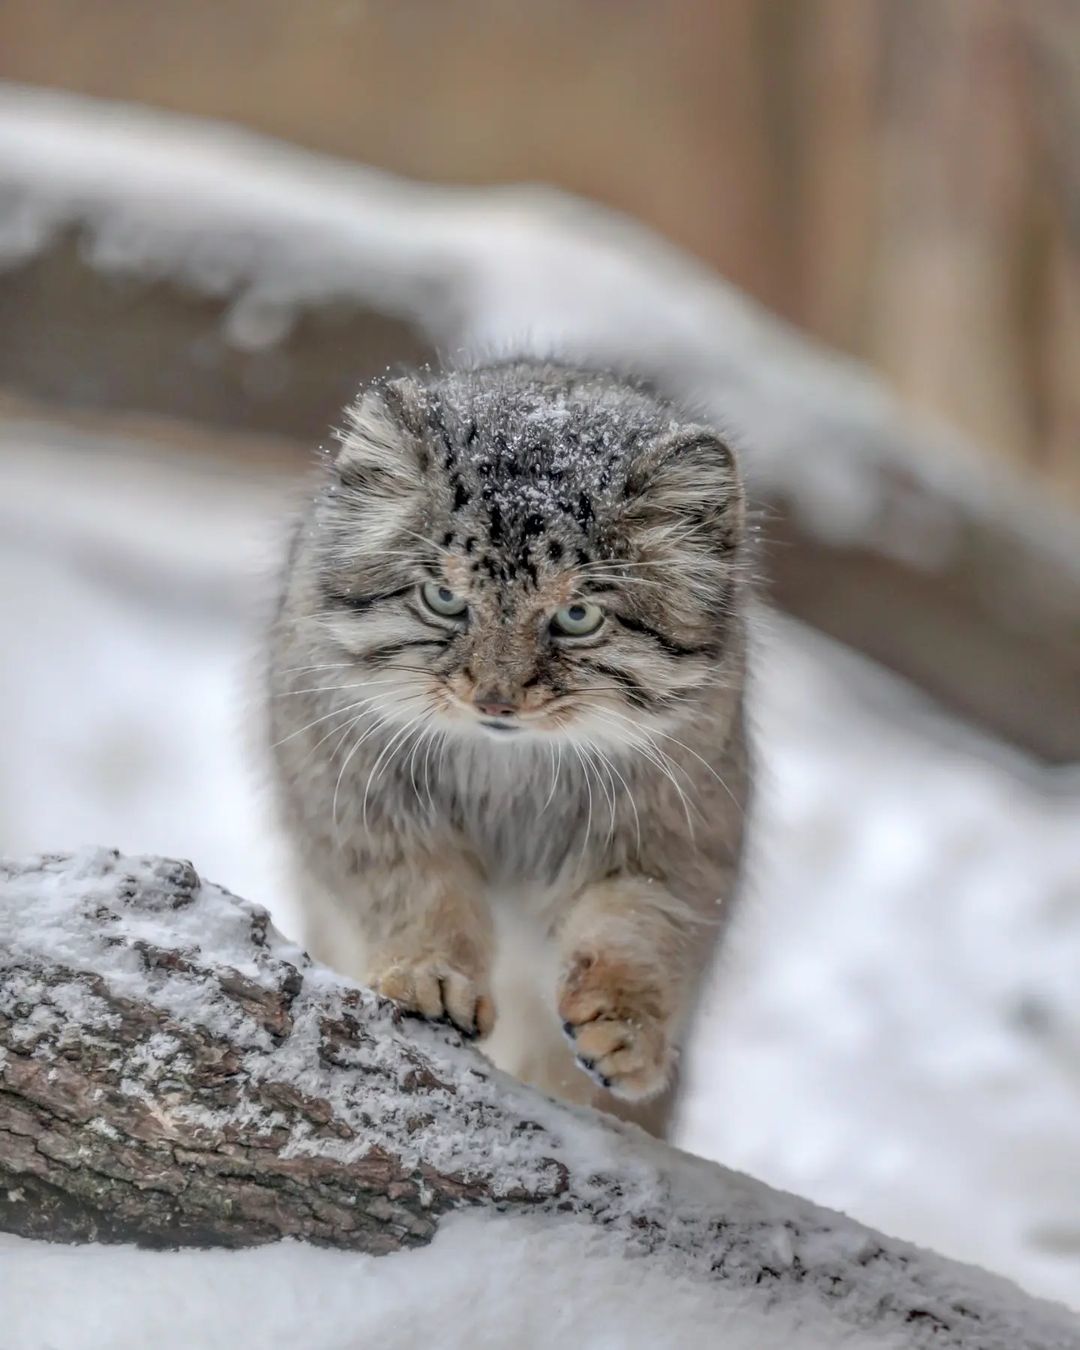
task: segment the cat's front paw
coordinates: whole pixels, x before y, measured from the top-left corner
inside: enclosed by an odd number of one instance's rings
[[[480,982],[452,966],[444,959],[433,955],[398,960],[373,976],[371,982],[373,988],[405,1009],[431,1020],[449,1021],[468,1037],[485,1037],[494,1026],[494,1006],[490,995]]]
[[[558,1011],[580,1067],[609,1092],[628,1101],[654,1097],[666,1087],[675,1058],[670,1036],[670,1018],[655,974],[622,959],[578,954],[570,962],[561,981],[558,998]]]

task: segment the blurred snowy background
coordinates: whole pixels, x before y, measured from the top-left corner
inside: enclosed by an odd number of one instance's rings
[[[285,165],[307,184],[288,223],[301,263],[277,271],[262,265],[283,217],[279,153],[213,127],[188,134],[142,115],[9,86],[0,99],[0,851],[13,854],[92,843],[191,857],[204,874],[271,907],[284,930],[293,930],[258,758],[257,638],[290,508],[340,393],[377,368],[463,337],[634,329],[683,354],[712,313],[662,250],[631,299],[618,280],[637,255],[607,216],[588,227],[590,297],[525,196],[436,199],[376,178],[339,193],[343,172],[299,154]],[[976,494],[1003,461],[1044,482],[1023,523],[1030,536],[1057,532],[1077,485],[1077,310],[1075,168],[1059,147],[1077,87],[1061,76],[1080,55],[1077,26],[1053,0],[1016,10],[991,2],[677,5],[680,19],[632,4],[617,24],[604,6],[477,6],[477,31],[439,8],[411,21],[390,6],[336,4],[281,6],[98,7],[10,0],[0,21],[0,75],[219,117],[397,171],[460,183],[544,178],[634,212],[807,330],[872,361],[901,394],[963,427],[987,452],[962,464]],[[890,670],[822,633],[848,630],[825,614],[818,628],[773,610],[761,617],[754,707],[764,774],[747,905],[691,1053],[680,1144],[1080,1308],[1080,671],[1066,667],[1032,741],[974,728]],[[927,661],[957,662],[944,627],[932,638],[904,618],[899,600],[874,618]],[[776,424],[747,405],[736,418],[749,452],[769,449],[771,484],[788,472]],[[470,315],[458,314],[446,274],[469,235]],[[331,218],[350,236],[340,257],[304,243]],[[359,321],[344,304],[360,256],[369,311]],[[1042,703],[1037,669],[1001,702]],[[819,566],[786,540],[777,569]],[[868,551],[853,591],[871,593],[878,565]],[[213,156],[218,140],[246,167],[241,181]],[[605,284],[624,312],[595,312]],[[267,224],[240,228],[238,199]],[[561,206],[558,229],[578,229],[576,208]],[[672,290],[660,319],[647,287]],[[402,86],[408,57],[424,97]]]

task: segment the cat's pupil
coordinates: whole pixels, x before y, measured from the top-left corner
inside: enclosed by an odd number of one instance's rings
[[[586,616],[586,611],[583,605],[577,604],[569,607],[568,611],[568,615],[571,620],[575,622],[582,621]]]
[[[440,587],[438,593],[439,599],[445,603],[453,602],[454,594],[447,587]]]

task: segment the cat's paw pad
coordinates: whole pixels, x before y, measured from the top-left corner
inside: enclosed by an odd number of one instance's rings
[[[468,1037],[485,1037],[494,1026],[494,1006],[489,993],[479,982],[437,957],[422,957],[397,961],[371,979],[373,988],[405,1009],[430,1020],[449,1021]]]
[[[665,1013],[655,979],[649,973],[620,960],[579,956],[570,963],[559,990],[558,1012],[580,1067],[595,1081],[616,1096],[629,1100],[642,1100],[656,1095],[666,1087],[674,1061],[669,1019]]]

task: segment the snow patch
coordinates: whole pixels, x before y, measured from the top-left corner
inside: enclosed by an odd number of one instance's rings
[[[582,1221],[461,1213],[446,1219],[429,1247],[378,1258],[315,1249],[291,1242],[243,1252],[152,1253],[124,1247],[57,1247],[0,1237],[0,1302],[4,1309],[4,1350],[131,1350],[152,1344],[156,1350],[229,1350],[257,1346],[262,1350],[361,1350],[376,1343],[383,1350],[414,1350],[423,1345],[449,1350],[549,1350],[553,1345],[603,1350],[652,1350],[661,1345],[685,1350],[825,1350],[892,1350],[904,1343],[881,1333],[844,1332],[815,1305],[772,1307],[754,1290],[721,1301],[707,1286],[626,1255],[606,1233]]]

